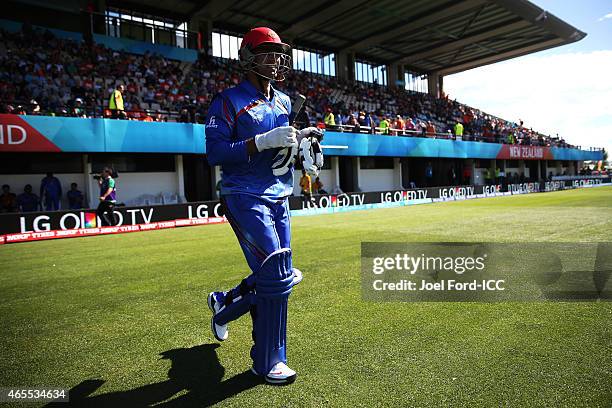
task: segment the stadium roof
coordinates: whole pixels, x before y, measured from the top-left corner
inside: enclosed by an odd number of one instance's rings
[[[242,33],[255,26],[266,25],[276,30],[282,37],[295,45],[329,52],[352,51],[358,59],[380,63],[402,62],[408,69],[418,73],[436,72],[445,75],[574,42],[584,38],[586,34],[526,0],[416,0],[409,1],[385,0],[313,0],[296,2],[281,0],[207,0],[108,0],[107,5],[152,14],[172,16],[183,21],[198,17],[212,20],[214,29]]]

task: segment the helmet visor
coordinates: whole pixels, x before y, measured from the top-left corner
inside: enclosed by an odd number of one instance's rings
[[[288,72],[292,69],[292,59],[289,54],[281,52],[257,52],[253,55],[252,66],[252,70],[259,75],[270,80],[283,81]]]

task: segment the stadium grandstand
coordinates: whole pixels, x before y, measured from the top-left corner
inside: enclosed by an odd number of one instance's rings
[[[296,122],[327,129],[323,146],[327,159],[320,178],[327,192],[367,192],[438,186],[531,182],[579,174],[587,161],[603,160],[601,149],[579,146],[578,135],[546,135],[514,118],[502,119],[448,97],[444,91],[444,76],[581,40],[584,33],[526,0],[479,0],[394,2],[389,0],[284,2],[276,1],[115,0],[77,1],[7,0],[0,26],[0,123],[2,130],[0,180],[19,193],[28,183],[37,189],[45,173],[54,172],[66,192],[72,182],[83,188],[87,204],[95,207],[96,185],[89,175],[111,164],[121,175],[120,201],[129,206],[216,200],[220,170],[206,162],[203,125],[211,99],[220,91],[238,84],[242,75],[237,61],[241,35],[254,26],[268,25],[292,45],[293,71],[278,87],[291,96],[306,95],[306,107]],[[111,96],[123,86],[123,107],[119,110]],[[60,207],[68,208],[66,198]]]

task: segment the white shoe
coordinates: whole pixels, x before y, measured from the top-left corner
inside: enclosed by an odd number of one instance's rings
[[[297,373],[293,370],[289,368],[286,364],[280,362],[275,364],[268,374],[265,377],[266,382],[277,385],[288,384],[293,383],[297,377]],[[252,373],[259,376],[253,367],[251,369]]]
[[[225,306],[218,303],[216,299],[214,293],[216,292],[211,292],[208,296],[207,300],[208,306],[211,311],[213,315],[211,319],[211,329],[214,336],[218,341],[225,341],[228,337],[228,324],[222,325],[215,324],[214,320],[214,316],[221,311]]]
[[[293,286],[295,286],[300,283],[303,279],[303,277],[302,273],[299,269],[295,268],[292,268],[292,272],[294,276],[293,281]]]

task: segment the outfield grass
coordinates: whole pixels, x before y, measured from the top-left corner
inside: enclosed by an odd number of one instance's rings
[[[277,388],[256,382],[249,372],[250,320],[247,316],[230,325],[230,338],[219,347],[210,332],[206,295],[211,290],[231,287],[247,273],[247,266],[228,224],[137,233],[6,245],[1,246],[0,304],[2,351],[0,358],[0,386],[61,386],[70,388],[74,406],[206,406],[216,403],[225,407],[412,406],[569,406],[611,406],[612,397],[612,303],[366,303],[360,297],[360,242],[365,241],[478,241],[507,242],[554,241],[609,241],[612,228],[612,187],[569,191],[293,218],[294,263],[306,276],[290,298],[288,332],[289,364],[300,373],[296,384]]]

